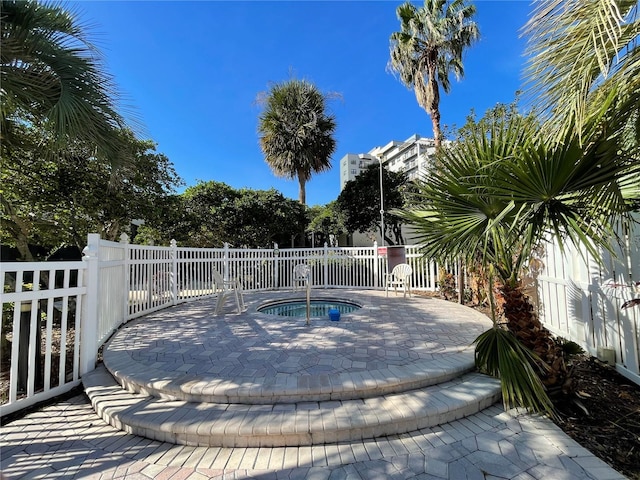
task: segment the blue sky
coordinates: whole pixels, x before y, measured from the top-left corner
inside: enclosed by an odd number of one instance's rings
[[[389,56],[389,36],[400,27],[394,11],[401,1],[85,1],[68,3],[90,27],[91,38],[103,53],[107,70],[115,79],[127,111],[133,112],[141,125],[141,137],[154,140],[189,187],[199,180],[221,181],[235,188],[276,189],[291,199],[298,199],[298,182],[275,177],[265,162],[258,143],[257,126],[260,109],[254,101],[259,92],[268,90],[270,84],[293,77],[309,79],[323,91],[339,92],[343,98],[329,104],[337,123],[337,147],[331,171],[316,175],[307,185],[307,204],[327,204],[339,195],[339,161],[346,153],[361,153],[394,140],[404,140],[415,133],[432,137],[431,120],[417,104],[414,94],[385,69]],[[465,78],[460,82],[452,81],[452,92],[441,99],[442,124],[461,126],[472,108],[480,115],[498,102],[511,103],[522,82],[524,40],[519,34],[532,8],[528,1],[475,1],[481,40],[465,54]]]

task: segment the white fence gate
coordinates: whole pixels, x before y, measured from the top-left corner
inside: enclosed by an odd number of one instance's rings
[[[604,262],[600,265],[585,252],[581,252],[568,245],[563,255],[556,244],[548,244],[543,258],[544,270],[538,278],[539,306],[540,317],[547,328],[556,334],[577,342],[592,355],[615,364],[617,370],[636,383],[640,384],[640,307],[621,308],[625,301],[640,297],[640,290],[634,282],[640,282],[640,227],[637,223],[631,231],[621,232],[620,238],[622,245],[616,245],[614,255],[604,252]]]

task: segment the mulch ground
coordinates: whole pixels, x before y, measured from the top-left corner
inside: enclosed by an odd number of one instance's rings
[[[561,429],[583,446],[617,470],[633,480],[640,480],[640,387],[620,374],[612,367],[599,361],[593,357],[583,357],[575,361],[572,377],[575,383],[577,399],[582,405],[566,400],[555,404],[561,415],[561,421],[556,422]]]
[[[640,480],[640,386],[632,382],[617,372],[615,368],[599,361],[595,357],[583,356],[572,359],[572,378],[576,393],[575,397],[558,399],[554,403],[560,418],[554,422],[574,440],[618,471],[633,480]],[[413,292],[418,296],[440,298],[439,293],[425,292]],[[488,309],[470,305],[474,309],[489,315]]]

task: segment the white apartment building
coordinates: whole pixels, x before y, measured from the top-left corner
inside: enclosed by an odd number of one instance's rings
[[[340,160],[340,189],[342,190],[347,182],[352,180],[370,165],[380,162],[391,172],[405,171],[410,179],[420,178],[427,173],[430,163],[430,159],[435,151],[435,144],[432,138],[424,138],[416,133],[404,141],[392,141],[384,146],[371,149],[368,153],[354,154],[347,154]]]

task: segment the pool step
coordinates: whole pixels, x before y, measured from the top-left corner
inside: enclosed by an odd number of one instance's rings
[[[310,375],[291,375],[275,377],[231,380],[212,376],[183,374],[154,368],[144,364],[132,362],[129,357],[108,349],[104,350],[104,364],[117,381],[129,391],[171,400],[181,400],[193,402],[255,404],[296,403],[306,401],[321,401],[361,399],[422,388],[451,380],[459,376],[474,370],[474,353],[471,347],[463,351],[441,356],[434,359],[417,361],[407,365],[390,365],[384,369],[372,371],[347,371],[339,373]]]
[[[103,365],[82,377],[85,390],[95,410],[105,421],[122,430],[156,440],[198,446],[247,447],[271,447],[311,445],[364,439],[403,433],[452,421],[477,412],[495,403],[500,397],[500,381],[477,373],[467,373],[457,378],[437,384],[398,393],[383,394],[363,399],[314,401],[301,401],[292,403],[250,404],[203,402],[164,399],[124,390]]]

